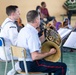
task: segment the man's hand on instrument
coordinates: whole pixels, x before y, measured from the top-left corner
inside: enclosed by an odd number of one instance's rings
[[[56,53],[56,49],[55,48],[51,48],[49,52],[51,54],[55,54]]]

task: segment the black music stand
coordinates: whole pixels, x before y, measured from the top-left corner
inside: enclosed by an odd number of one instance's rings
[[[63,62],[63,47],[61,45],[61,62]]]

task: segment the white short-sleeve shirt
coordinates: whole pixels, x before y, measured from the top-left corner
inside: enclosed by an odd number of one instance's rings
[[[32,26],[28,24],[22,29],[21,30],[18,36],[17,42],[17,46],[23,47],[27,50],[26,51],[27,56],[26,61],[32,61],[31,54],[31,53],[36,51],[41,52],[41,43],[38,36],[38,31]]]

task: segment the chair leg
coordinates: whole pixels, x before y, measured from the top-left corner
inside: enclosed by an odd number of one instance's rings
[[[8,62],[6,62],[5,66],[5,70],[4,75],[7,75],[7,70]]]
[[[25,75],[23,74],[13,74],[16,75]]]
[[[29,74],[32,75],[48,75],[48,73],[42,73],[40,74]]]
[[[42,74],[38,73],[40,74],[27,74],[30,75],[48,75],[48,73],[40,73]],[[18,75],[28,75],[26,74],[15,74]]]

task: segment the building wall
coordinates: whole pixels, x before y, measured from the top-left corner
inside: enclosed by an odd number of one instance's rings
[[[67,12],[65,10],[62,6],[65,1],[66,0],[0,0],[0,26],[4,20],[7,16],[5,12],[6,6],[11,5],[18,5],[20,10],[21,15],[20,16],[22,19],[22,21],[25,25],[26,21],[26,13],[30,10],[35,9],[38,4],[39,6],[41,2],[44,1],[46,2],[48,10],[49,10],[49,14],[52,16],[55,16],[56,17],[58,21],[62,20],[60,16],[60,14],[65,13]]]

